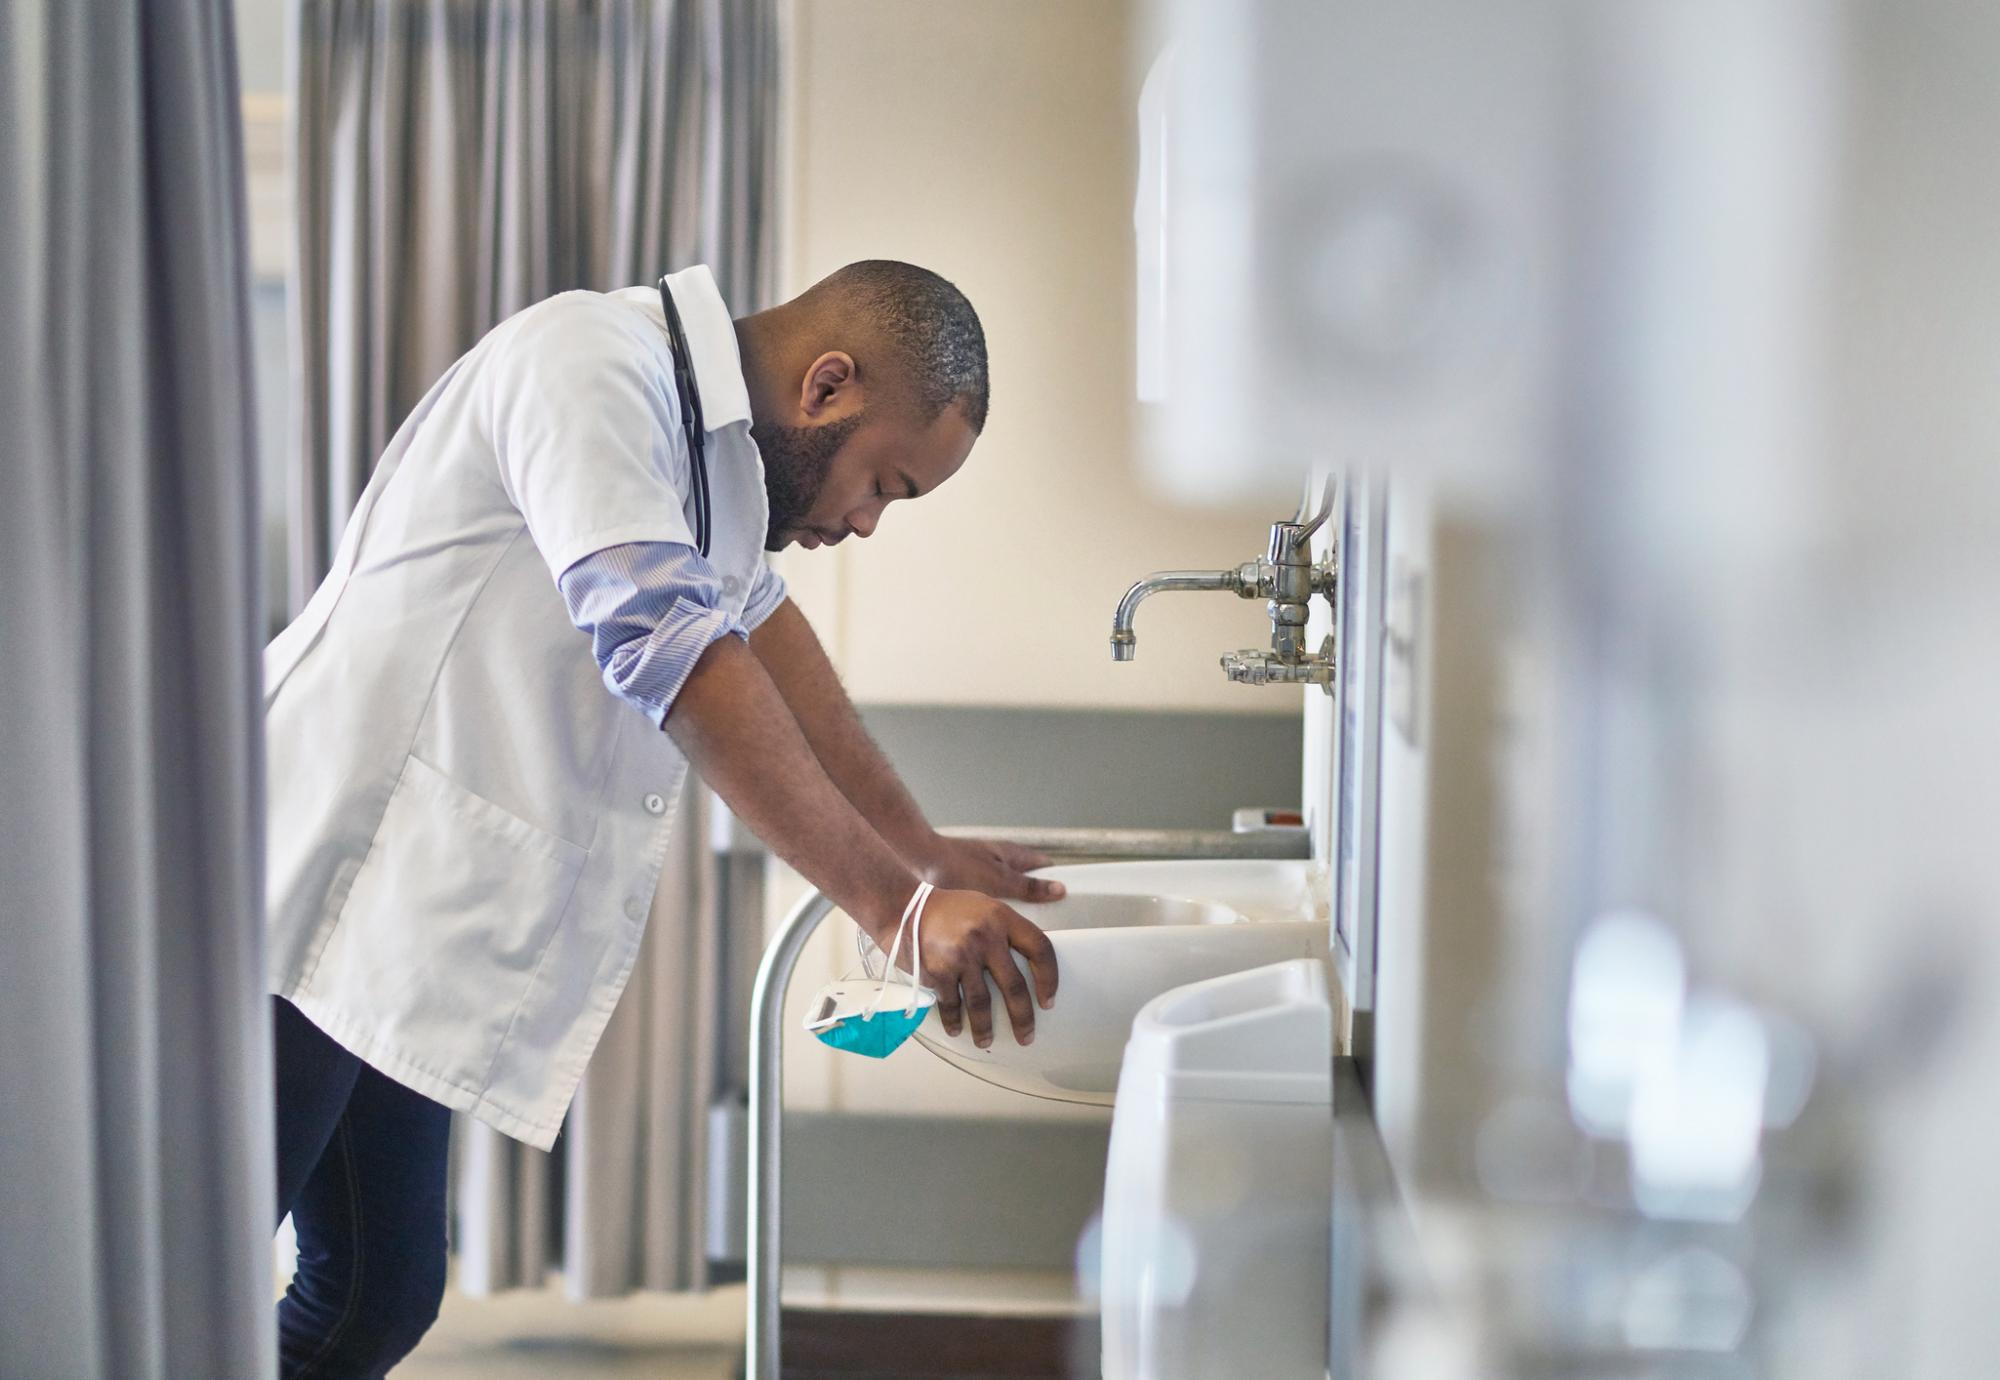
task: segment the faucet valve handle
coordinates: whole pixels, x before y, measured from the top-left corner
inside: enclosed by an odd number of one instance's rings
[[[1325,479],[1316,512],[1310,481],[1297,513],[1291,520],[1272,523],[1270,531],[1269,560],[1276,565],[1309,565],[1311,561],[1309,549],[1310,538],[1332,514],[1335,498],[1335,479],[1330,473]]]
[[[1302,526],[1307,536],[1320,527],[1331,514],[1334,506],[1336,481],[1330,472],[1324,480],[1316,512],[1314,508],[1312,484],[1309,478],[1297,515],[1293,520],[1294,524]]]

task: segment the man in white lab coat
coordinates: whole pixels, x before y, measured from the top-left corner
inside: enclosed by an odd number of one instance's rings
[[[930,493],[962,467],[987,416],[985,337],[969,302],[943,278],[904,263],[854,263],[785,305],[733,322],[705,267],[613,294],[565,293],[503,322],[445,374],[403,423],[356,507],[324,585],[267,652],[270,967],[277,1031],[278,1211],[299,1229],[299,1271],[278,1313],[285,1374],[379,1375],[417,1344],[443,1292],[445,1149],[450,1108],[546,1149],[632,967],[688,764],[774,849],[874,935],[886,940],[921,881],[936,884],[923,919],[921,970],[946,1028],[992,1039],[994,990],[1023,1043],[1057,985],[1048,939],[1000,898],[1050,900],[1060,889],[1026,874],[1047,860],[1011,847],[939,837],[862,728],[814,634],[764,560],[764,551],[870,536],[890,504]]]

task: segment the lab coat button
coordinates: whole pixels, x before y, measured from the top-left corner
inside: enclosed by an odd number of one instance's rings
[[[648,909],[643,902],[636,898],[626,900],[624,907],[624,912],[629,919],[636,921],[643,919]]]
[[[722,589],[726,596],[733,598],[738,594],[742,587],[740,580],[734,576],[729,576],[722,581]]]
[[[660,794],[650,793],[643,798],[643,805],[647,812],[656,816],[663,814],[666,807],[666,802]]]

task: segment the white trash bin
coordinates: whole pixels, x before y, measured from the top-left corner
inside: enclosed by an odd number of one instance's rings
[[[1324,962],[1304,958],[1191,984],[1159,995],[1138,1012],[1126,1050],[1115,1098],[1102,1227],[1101,1290],[1104,1380],[1322,1380],[1326,1372],[1331,1164],[1331,1005]]]

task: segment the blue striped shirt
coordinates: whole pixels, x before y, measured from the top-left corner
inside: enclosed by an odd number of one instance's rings
[[[764,566],[738,620],[722,609],[721,582],[712,566],[692,547],[676,543],[642,542],[605,548],[566,568],[558,582],[572,623],[592,637],[594,657],[611,692],[646,713],[656,727],[661,724],[700,656],[715,641],[730,634],[745,638],[781,604],[787,595],[783,580]]]

